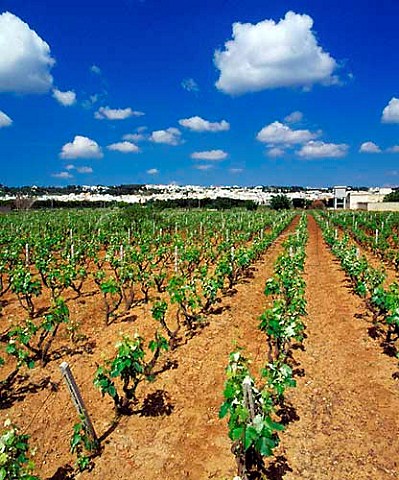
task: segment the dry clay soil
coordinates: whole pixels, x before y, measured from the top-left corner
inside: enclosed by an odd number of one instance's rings
[[[101,398],[91,383],[97,362],[102,363],[102,355],[109,356],[120,332],[131,332],[140,322],[140,314],[134,322],[117,323],[103,331],[98,315],[98,299],[89,297],[85,301],[85,308],[92,312],[91,337],[97,342],[94,352],[64,358],[70,363],[86,402],[98,434],[104,437],[102,454],[94,460],[94,470],[77,475],[81,479],[129,480],[231,479],[236,471],[225,420],[218,420],[228,355],[236,343],[246,349],[246,353],[252,360],[252,369],[256,378],[266,359],[265,335],[258,330],[259,316],[269,303],[263,293],[266,279],[273,274],[273,264],[282,249],[282,240],[296,227],[297,218],[255,265],[250,276],[240,283],[232,294],[223,297],[218,314],[208,316],[209,325],[177,349],[165,355],[163,365],[171,367],[158,374],[155,382],[139,388],[140,403],[133,414],[122,418],[115,428],[109,428],[113,417],[111,401]],[[379,344],[368,336],[369,318],[364,302],[352,293],[349,282],[323,241],[313,216],[308,218],[309,238],[305,271],[307,289],[308,315],[305,320],[307,327],[303,350],[295,350],[293,355],[297,384],[287,395],[288,424],[280,436],[280,445],[275,452],[275,458],[266,462],[267,478],[274,480],[324,479],[339,480],[362,479],[385,480],[399,478],[399,443],[398,439],[399,383],[392,376],[397,370],[397,360],[384,355]],[[74,463],[68,451],[71,432],[76,416],[64,385],[60,383],[57,392],[48,388],[28,393],[0,412],[2,417],[8,416],[31,435],[31,443],[36,446],[36,473],[42,478],[57,480],[71,478],[65,465]],[[46,368],[53,381],[60,382],[57,362],[53,362]]]

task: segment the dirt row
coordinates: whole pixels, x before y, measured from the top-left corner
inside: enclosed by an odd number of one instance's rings
[[[286,480],[308,479],[317,480],[331,479],[360,480],[367,479],[380,480],[397,479],[399,475],[399,448],[398,439],[399,385],[391,376],[397,369],[397,361],[383,354],[377,343],[368,336],[367,330],[369,317],[363,301],[352,293],[350,283],[324,242],[314,219],[309,217],[310,238],[307,249],[306,272],[308,312],[307,323],[307,338],[304,343],[305,351],[296,351],[295,356],[305,374],[297,380],[299,385],[288,393],[289,402],[294,406],[297,420],[292,422],[281,436],[280,457],[280,477]]]

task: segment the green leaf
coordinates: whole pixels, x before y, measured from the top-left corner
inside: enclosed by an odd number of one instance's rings
[[[225,417],[229,411],[230,409],[230,403],[228,402],[224,402],[220,408],[219,413],[219,418],[221,419]]]
[[[244,449],[247,450],[254,442],[258,437],[259,435],[255,427],[254,427],[250,425],[246,429],[244,437]]]
[[[244,431],[244,427],[235,427],[231,432],[231,439],[234,441],[241,439],[243,435]]]

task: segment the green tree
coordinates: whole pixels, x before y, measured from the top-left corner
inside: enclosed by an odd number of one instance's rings
[[[291,200],[285,195],[281,194],[273,196],[270,202],[270,208],[274,210],[287,210],[291,208],[292,204]]]
[[[384,202],[399,202],[399,190],[396,190],[389,194],[384,197]]]

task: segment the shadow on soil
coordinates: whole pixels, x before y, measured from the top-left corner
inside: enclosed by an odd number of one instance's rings
[[[140,416],[150,417],[167,416],[171,415],[174,409],[174,405],[170,401],[170,396],[166,391],[158,389],[154,392],[150,394],[144,399],[142,409],[138,412]]]
[[[75,472],[74,468],[70,465],[66,465],[62,466],[57,469],[53,476],[47,478],[46,480],[71,480],[75,479]]]
[[[58,360],[64,356],[72,356],[84,354],[92,355],[96,346],[96,340],[91,340],[86,342],[85,342],[78,346],[72,348],[68,346],[63,346],[51,353],[49,357],[49,361]]]
[[[169,370],[177,369],[178,367],[178,361],[176,360],[166,360],[164,364],[160,369],[153,372],[152,373],[153,376],[156,376]]]
[[[276,413],[280,417],[281,423],[282,425],[286,426],[290,423],[297,421],[301,420],[300,419],[299,415],[298,415],[294,406],[290,404],[283,404],[280,408]]]
[[[209,314],[215,315],[219,315],[223,313],[224,311],[231,310],[231,306],[229,305],[224,305],[226,306],[221,306],[216,308],[212,308],[209,310]]]
[[[289,472],[293,472],[292,468],[288,465],[287,460],[284,456],[280,455],[275,458],[271,463],[266,470],[266,478],[269,480],[283,480],[284,475]]]
[[[121,315],[120,322],[123,323],[128,323],[136,321],[138,318],[139,317],[135,314],[131,314],[122,317]]]
[[[3,409],[11,408],[15,403],[23,401],[28,394],[33,394],[48,388],[55,393],[58,389],[59,384],[52,382],[50,376],[44,378],[39,382],[31,382],[25,383],[28,377],[21,375],[17,375],[11,384],[4,384],[0,386],[0,410]]]

